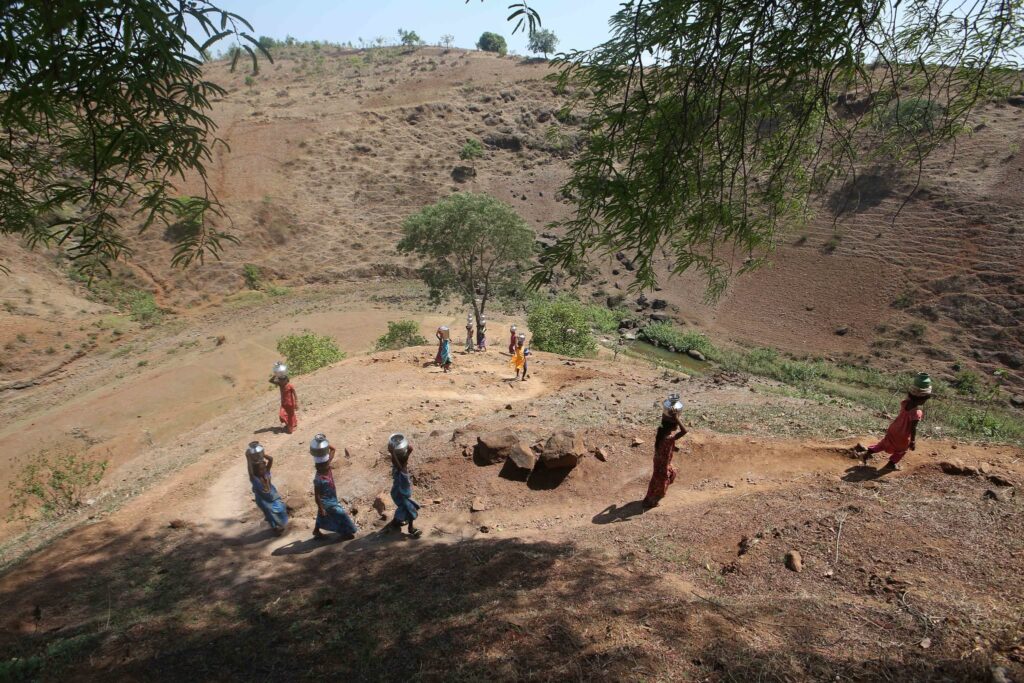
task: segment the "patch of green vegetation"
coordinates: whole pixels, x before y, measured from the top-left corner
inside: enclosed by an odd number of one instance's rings
[[[550,300],[536,300],[529,308],[527,323],[532,336],[532,346],[539,350],[575,357],[591,356],[597,351],[596,340],[591,332],[586,307],[577,300],[567,296],[561,296]]]
[[[131,296],[129,307],[131,318],[145,327],[151,326],[157,323],[162,319],[163,311],[158,307],[152,294],[148,292],[137,290]]]
[[[467,160],[471,160],[479,158],[483,156],[484,150],[482,143],[476,139],[469,139],[461,149],[459,155],[460,159]]]
[[[419,334],[419,325],[413,320],[400,320],[398,321],[388,321],[388,332],[377,339],[375,346],[376,351],[387,350],[395,350],[411,346],[418,346],[427,344],[427,339]]]
[[[289,335],[280,339],[277,344],[277,349],[285,358],[290,371],[294,375],[301,375],[342,360],[346,355],[331,338],[306,331],[304,334]]]
[[[716,357],[718,352],[705,335],[692,330],[683,332],[670,323],[666,322],[656,322],[648,325],[640,330],[638,337],[656,346],[668,349],[674,349],[682,354],[693,349],[699,352],[709,359]]]
[[[79,456],[68,447],[58,450],[42,452],[26,464],[15,479],[9,483],[11,503],[7,519],[31,519],[39,515],[44,519],[56,519],[71,512],[83,504],[85,493],[101,480],[108,464],[106,460],[98,461],[88,460]]]
[[[967,370],[963,370],[958,373],[953,381],[953,385],[959,394],[973,396],[980,393],[982,385],[982,378],[978,373]]]
[[[41,678],[51,679],[73,664],[85,658],[90,652],[94,651],[100,640],[99,633],[84,633],[66,638],[59,638],[47,644],[45,650],[41,653],[23,657],[16,657],[0,662],[0,681],[35,681]]]
[[[243,269],[243,278],[248,289],[258,291],[263,289],[263,278],[261,269],[257,266],[253,264],[244,264]]]
[[[624,319],[631,317],[630,313],[623,309],[614,309],[598,304],[587,304],[583,306],[584,314],[590,327],[596,332],[604,334],[611,334],[617,332],[620,322]]]
[[[264,288],[267,294],[272,297],[277,297],[284,296],[290,293],[291,290],[287,287],[273,284],[269,284]]]

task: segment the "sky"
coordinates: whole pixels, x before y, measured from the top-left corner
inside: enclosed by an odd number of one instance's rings
[[[300,40],[352,41],[355,45],[360,37],[370,41],[379,36],[386,36],[390,42],[398,42],[397,29],[415,30],[426,43],[437,43],[442,34],[453,34],[456,47],[473,48],[483,31],[492,31],[505,36],[510,50],[527,55],[525,31],[511,35],[514,23],[507,22],[509,0],[393,0],[219,0],[216,5],[245,17],[253,25],[255,34],[281,39],[290,34]],[[558,51],[592,48],[609,37],[608,20],[620,7],[622,0],[530,0],[529,5],[540,13],[543,28],[553,30],[559,39]]]

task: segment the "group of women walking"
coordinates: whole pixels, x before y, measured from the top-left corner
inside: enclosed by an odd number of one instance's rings
[[[358,532],[358,528],[338,495],[332,467],[337,451],[322,432],[311,439],[309,450],[314,466],[312,489],[317,508],[313,533],[314,538],[323,539],[325,531],[338,534],[344,538],[352,538]],[[246,449],[247,467],[255,502],[269,525],[279,535],[284,533],[289,523],[288,508],[272,480],[273,458],[259,441],[252,441]],[[420,538],[421,532],[413,526],[420,507],[412,497],[412,482],[408,469],[409,458],[414,450],[405,435],[395,433],[388,438],[387,446],[392,466],[392,486],[390,494],[396,510],[388,528],[399,530],[406,526],[412,538]],[[297,407],[297,399],[287,374],[287,367],[281,362],[274,365],[274,375],[271,380],[282,387],[282,405],[280,416],[284,431],[291,434],[299,423],[293,412]],[[286,398],[293,408],[290,412],[285,409]]]
[[[350,538],[359,530],[338,496],[332,468],[336,450],[320,432],[311,440],[309,450],[314,462],[313,492],[317,507],[313,536],[319,539],[328,531]],[[925,417],[922,408],[932,394],[932,381],[926,373],[919,373],[914,378],[897,416],[890,425],[884,438],[876,444],[866,448],[858,444],[853,450],[867,464],[869,457],[885,451],[890,457],[885,469],[896,469],[908,450],[915,450],[918,424]],[[655,436],[653,471],[643,502],[644,509],[656,507],[665,496],[677,473],[673,461],[677,441],[688,433],[682,423],[683,405],[678,394],[671,394],[662,404],[661,421]],[[391,498],[397,508],[388,528],[399,529],[406,526],[411,537],[418,538],[421,533],[414,525],[420,506],[412,499],[412,483],[408,469],[409,458],[414,448],[403,434],[392,434],[386,443],[392,466]],[[253,441],[246,451],[249,475],[255,500],[269,525],[279,533],[283,533],[289,523],[287,508],[272,481],[273,459],[259,442]],[[279,418],[286,433],[293,433],[299,424],[296,415],[298,404],[296,392],[289,379],[286,366],[280,362],[275,365],[271,381],[282,391]],[[511,324],[508,348],[517,379],[527,380],[530,351],[525,345],[525,335]],[[451,365],[450,337],[447,326],[437,330],[438,350],[435,360],[447,373]],[[467,320],[467,350],[471,350],[472,320],[472,314]],[[479,350],[486,350],[486,337],[477,335]]]

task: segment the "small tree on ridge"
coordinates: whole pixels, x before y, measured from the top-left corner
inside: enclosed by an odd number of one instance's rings
[[[559,40],[553,31],[545,29],[541,29],[530,34],[528,41],[528,49],[534,53],[542,53],[546,60],[550,53],[555,52]]]
[[[484,32],[481,36],[476,45],[479,50],[497,53],[503,57],[507,52],[507,43],[503,36],[492,32]]]

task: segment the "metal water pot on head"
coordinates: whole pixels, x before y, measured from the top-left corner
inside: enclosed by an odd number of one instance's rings
[[[442,326],[438,328],[438,332],[443,340],[450,340],[450,329],[446,326]]]
[[[288,369],[286,364],[282,361],[279,361],[274,364],[273,369],[273,376],[277,379],[281,379],[288,376]]]
[[[663,416],[678,418],[683,410],[684,406],[678,394],[673,393],[669,395],[669,397],[662,402],[661,406],[663,410]]]
[[[401,433],[394,433],[389,437],[387,447],[390,454],[395,458],[403,460],[407,457],[409,450],[409,443],[407,438]]]

